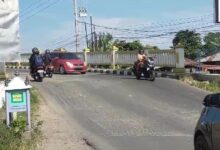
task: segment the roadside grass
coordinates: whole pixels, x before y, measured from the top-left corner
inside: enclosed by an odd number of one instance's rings
[[[41,142],[42,135],[41,130],[41,126],[43,122],[38,120],[38,116],[37,113],[39,106],[39,100],[37,96],[38,92],[34,87],[32,90],[31,88],[31,111],[32,129],[30,132],[26,130],[26,113],[18,113],[17,118],[17,120],[13,121],[10,128],[6,126],[5,121],[5,109],[1,109],[0,112],[0,150],[33,150],[37,148],[39,143]]]
[[[220,92],[220,82],[211,82],[205,81],[203,82],[194,80],[191,76],[184,76],[186,77],[182,77],[180,80],[192,86],[197,87],[201,89],[215,93],[216,93]]]

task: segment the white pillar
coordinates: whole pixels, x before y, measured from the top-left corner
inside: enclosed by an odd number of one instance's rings
[[[184,48],[180,47],[177,47],[175,51],[176,51],[176,68],[185,68],[185,59],[184,52]]]

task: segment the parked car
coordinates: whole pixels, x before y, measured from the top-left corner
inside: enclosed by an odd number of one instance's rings
[[[87,67],[85,62],[81,59],[74,53],[70,52],[52,52],[51,54],[52,60],[52,64],[54,67],[54,71],[60,73],[60,74],[71,73],[77,73],[86,74],[87,70]]]
[[[195,150],[220,150],[220,93],[216,94],[211,94],[206,96],[203,102],[204,106],[200,117],[198,121],[197,125],[195,129],[194,142]]]

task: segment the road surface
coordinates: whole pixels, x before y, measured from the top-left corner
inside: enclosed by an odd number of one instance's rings
[[[46,78],[43,83],[33,83],[41,92],[48,103],[55,104],[54,109],[58,111],[60,109],[65,110],[69,123],[73,122],[78,124],[83,133],[83,137],[93,149],[108,150],[182,150],[193,150],[193,136],[194,128],[202,107],[202,100],[207,93],[203,91],[184,84],[179,81],[168,79],[158,79],[154,82],[150,82],[145,80],[138,81],[132,77],[119,76],[95,74],[88,74],[86,75],[55,75],[53,79]]]

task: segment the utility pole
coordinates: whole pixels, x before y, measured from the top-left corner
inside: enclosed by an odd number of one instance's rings
[[[91,32],[91,37],[92,47],[92,51],[95,51],[94,44],[93,31],[93,27],[92,16],[90,16],[90,20]]]
[[[79,46],[80,46],[79,43],[78,35],[79,37],[78,32],[78,13],[77,4],[77,0],[73,0],[74,2],[74,9],[75,23],[75,35],[76,41],[75,39],[76,43],[76,52],[78,52]]]
[[[87,25],[86,21],[85,24],[85,29],[86,37],[86,41],[87,49],[89,47],[88,38]]]
[[[95,45],[94,43],[95,47],[94,45],[95,48],[94,51],[98,50],[98,43],[97,36],[96,32],[95,25],[93,25],[94,30],[93,28],[94,36],[95,43],[94,41]]]

